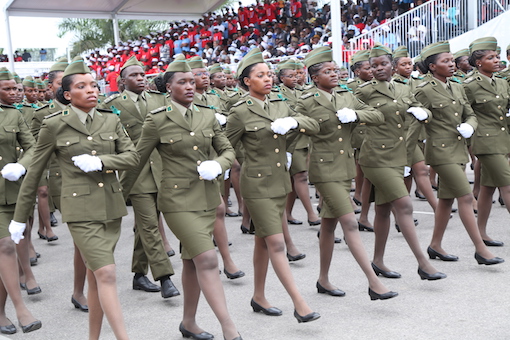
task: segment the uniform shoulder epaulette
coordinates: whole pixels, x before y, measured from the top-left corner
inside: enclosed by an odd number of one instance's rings
[[[46,119],[61,115],[62,111],[61,109],[60,111],[58,111],[54,113],[50,114],[46,116],[44,116],[44,119]]]
[[[309,92],[300,96],[300,99],[306,99],[314,95],[314,93],[313,92]]]
[[[412,78],[418,80],[423,80],[424,78],[424,77],[417,75],[411,75]]]
[[[109,109],[100,108],[96,108],[96,112],[97,111],[101,113],[113,113],[113,110]]]
[[[368,82],[363,83],[358,86],[358,88],[362,88],[368,86],[369,84],[373,84],[372,83],[371,81],[366,81]]]
[[[231,92],[226,95],[230,98],[232,98],[240,93],[237,92]]]
[[[270,98],[269,101],[272,102],[282,101],[286,101],[288,99],[281,97],[278,97],[274,98]]]
[[[468,84],[475,80],[475,78],[471,76],[471,77],[468,78],[463,81],[465,82],[463,83]]]
[[[246,101],[244,100],[239,100],[239,101],[232,105],[232,107],[236,107],[240,105]]]
[[[314,87],[316,85],[312,84],[308,84],[304,86],[303,85],[303,90],[308,90]]]
[[[166,108],[166,106],[161,106],[163,107],[160,107],[149,112],[151,114],[155,114],[161,112],[166,111],[167,106]]]
[[[399,83],[406,84],[407,84],[408,80],[403,78],[393,78],[394,81]]]
[[[243,93],[240,97],[240,98],[244,98],[248,96],[249,96],[249,92],[247,92]]]
[[[151,94],[164,95],[165,95],[165,93],[155,90],[150,89],[148,90],[145,91]]]
[[[194,103],[195,106],[202,108],[212,109],[212,108],[211,106],[198,103]]]
[[[450,80],[450,81],[461,84],[462,82],[460,79],[455,76],[452,77],[448,79]]]
[[[420,87],[420,88],[423,87],[429,83],[429,81],[425,81],[421,83],[416,86],[417,88]]]
[[[36,112],[46,108],[49,108],[50,105],[48,104],[46,104],[34,110],[36,111]]]
[[[110,102],[116,98],[120,96],[120,95],[121,94],[117,93],[115,94],[114,94],[110,96],[104,100],[104,104],[106,104]]]
[[[351,79],[350,79],[345,83],[348,84],[352,83],[358,80],[354,78]]]

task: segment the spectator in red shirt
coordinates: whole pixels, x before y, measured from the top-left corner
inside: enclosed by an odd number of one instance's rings
[[[270,3],[269,0],[265,0],[264,7],[266,19],[267,20],[270,22],[276,22],[277,8],[275,3]]]
[[[361,17],[357,14],[353,16],[354,24],[359,30],[360,32],[364,29],[366,25],[361,21]]]
[[[247,9],[242,6],[240,6],[238,10],[238,19],[241,26],[241,27],[248,26],[249,24],[248,16],[247,13]]]
[[[118,76],[119,78],[119,73],[115,71],[114,66],[110,66],[107,75],[105,79],[106,81],[110,86],[110,91],[107,95],[113,95],[111,94],[119,93],[117,81]]]
[[[294,21],[295,22],[300,21],[298,20],[302,17],[302,13],[301,11],[302,5],[300,1],[301,0],[292,0],[291,7],[291,14]]]
[[[218,28],[214,28],[213,41],[214,42],[219,41],[217,42],[222,43],[223,39],[223,35],[222,32],[220,32]]]

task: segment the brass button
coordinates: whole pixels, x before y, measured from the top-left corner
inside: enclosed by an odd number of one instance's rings
[[[460,115],[456,112],[453,114],[456,116]]]
[[[15,128],[14,130],[13,128],[12,132],[16,132]]]
[[[54,175],[59,176],[59,173],[58,172]]]
[[[175,141],[172,139],[170,139],[170,143],[173,143]]]
[[[485,99],[482,101],[486,102],[488,100]]]
[[[442,104],[438,105],[441,107],[444,105]]]
[[[325,161],[321,158],[320,161],[321,162]]]
[[[201,163],[201,161],[199,159],[197,162],[197,165],[200,165]]]
[[[193,150],[196,150],[194,151],[198,150],[198,146],[193,146]]]
[[[15,150],[20,151],[21,148],[19,146],[15,148],[17,149]]]
[[[277,133],[276,135],[275,133],[273,136],[274,139],[277,139],[278,137]]]
[[[489,136],[488,132],[486,135],[487,136]]]
[[[322,120],[320,117],[319,122],[323,122],[323,118]]]
[[[428,123],[428,120],[427,119],[423,122]]]
[[[399,139],[401,141],[404,139],[402,138],[404,137],[400,136]]]
[[[68,141],[67,140],[66,145],[69,145],[71,143]]]
[[[501,115],[499,119],[502,120],[505,118],[502,116]]]
[[[96,155],[97,153],[97,151],[96,150],[92,150],[91,153],[92,155]]]
[[[445,144],[444,143],[440,146],[445,147]]]
[[[392,101],[395,103],[397,103],[397,100],[395,99]]]
[[[277,167],[281,167],[281,163],[278,162],[276,165]]]
[[[178,185],[174,185],[174,188],[178,188]]]
[[[71,195],[76,196],[77,196],[77,193],[74,193]]]
[[[340,137],[338,140],[340,141],[338,142],[342,142],[343,140],[344,139]]]
[[[259,172],[257,175],[257,177],[261,177],[262,176]]]
[[[458,140],[461,140],[463,138],[460,136],[458,136]]]
[[[109,139],[112,140],[113,138],[113,136],[109,136]]]
[[[301,128],[300,131],[301,133],[305,133],[307,131],[303,128]]]
[[[380,106],[380,103],[375,104],[378,106]]]
[[[496,97],[498,100],[500,96],[498,95],[496,95]]]
[[[340,125],[337,126],[338,129],[342,129],[342,126]]]
[[[502,127],[501,130],[504,131],[505,131],[505,127]]]
[[[501,109],[501,106],[499,104],[497,108],[500,109]]]
[[[258,127],[254,127],[254,130],[258,130]]]
[[[210,133],[209,136],[212,137],[212,133]]]
[[[456,104],[456,101],[452,101],[452,104]]]
[[[395,114],[398,115],[401,113],[398,111],[396,111]]]
[[[344,154],[344,150],[340,150],[340,154]]]
[[[155,163],[152,161],[150,161],[150,164],[153,165]]]
[[[280,150],[277,148],[275,149],[275,153],[279,153]]]
[[[385,148],[385,147],[384,143],[381,147],[381,148]]]
[[[102,188],[104,185],[102,182],[99,182],[98,185],[98,187]]]
[[[192,131],[191,133],[190,131],[190,136],[194,136],[195,134],[196,133]]]
[[[92,136],[88,136],[87,139],[88,141],[89,139],[89,141],[93,139],[93,137]]]
[[[400,123],[396,125],[398,126],[396,127],[401,128],[401,124]]]
[[[2,156],[0,156],[0,160],[2,160]]]

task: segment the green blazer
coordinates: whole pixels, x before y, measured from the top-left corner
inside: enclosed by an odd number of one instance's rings
[[[291,190],[290,176],[286,165],[287,161],[286,152],[288,144],[297,136],[297,132],[312,135],[319,132],[319,125],[315,120],[297,113],[290,109],[284,100],[278,98],[270,99],[268,113],[248,95],[245,100],[241,100],[233,106],[228,117],[226,134],[233,146],[240,142],[244,147],[245,159],[241,171],[241,192],[244,198],[270,198],[286,196]],[[298,123],[296,133],[284,136],[276,134],[271,130],[271,123],[279,118],[289,117],[295,118]]]
[[[366,134],[366,125],[364,125],[358,124],[352,131],[351,145],[354,148],[360,149]],[[364,83],[362,80],[357,77],[348,81],[347,80],[346,86],[350,89],[352,93],[355,93],[358,86]]]
[[[336,99],[336,106],[318,91],[310,92],[302,96],[298,102],[296,111],[312,118],[320,125],[320,132],[311,137],[312,145],[310,157],[309,174],[310,179],[313,183],[350,180],[355,177],[356,173],[354,158],[354,153],[351,143],[352,131],[360,124],[381,125],[384,121],[384,117],[379,111],[361,102],[350,91],[344,90],[340,92],[332,91]],[[341,124],[335,113],[342,108],[350,108],[357,112],[358,119],[355,123]]]
[[[31,134],[21,112],[13,106],[0,104],[0,171],[7,163],[19,163],[28,169],[31,164],[35,140]],[[16,203],[22,181],[21,177],[18,181],[9,181],[0,176],[0,205],[11,205]],[[23,150],[22,158],[18,159],[20,151],[20,145]],[[24,222],[28,219],[24,219],[19,222]]]
[[[427,164],[433,165],[452,164],[466,164],[469,160],[467,152],[466,140],[458,133],[457,127],[462,123],[467,123],[477,129],[477,119],[469,103],[463,88],[461,84],[448,81],[449,86],[451,87],[452,93],[447,90],[433,78],[429,78],[429,80],[421,84],[417,87],[416,98],[426,107],[432,112],[433,118],[426,126],[426,131],[427,135],[425,147],[425,157]]]
[[[382,112],[384,116],[385,123],[380,125],[367,127],[367,134],[361,147],[359,164],[368,167],[402,167],[408,164],[407,158],[405,121],[414,117],[406,111],[411,107],[424,107],[421,103],[416,100],[409,86],[394,81],[394,94],[388,87],[387,82],[380,82],[375,80],[359,85],[356,91],[356,95],[359,99]],[[430,120],[430,111],[425,109],[429,115],[429,119],[425,120],[425,124]]]
[[[156,147],[162,159],[163,171],[160,191],[158,195],[158,209],[163,213],[170,212],[201,211],[215,209],[220,203],[219,184],[217,180],[207,181],[200,178],[196,167],[203,161],[214,159],[220,163],[223,172],[230,168],[235,158],[235,153],[220,126],[214,114],[216,111],[208,108],[192,105],[193,117],[190,125],[180,112],[169,102],[168,106],[151,111],[144,122],[141,138],[136,146],[141,158],[139,164],[145,164]],[[136,168],[123,173],[121,182],[125,190],[125,196],[129,193],[141,170],[140,165]],[[213,158],[211,156],[213,149],[217,155]]]
[[[487,79],[475,71],[473,75],[464,81],[464,87],[469,103],[473,109],[478,121],[478,127],[472,138],[472,150],[475,155],[482,154],[506,154],[510,153],[510,137],[507,125],[507,119],[506,115],[510,107],[510,88],[507,82],[503,79],[494,77],[495,87],[491,85]]]
[[[18,199],[14,220],[20,222],[26,221],[35,199],[38,184],[42,174],[52,154],[56,153],[61,168],[62,178],[61,210],[64,222],[76,222],[96,220],[101,221],[119,218],[127,214],[122,194],[122,189],[116,175],[116,170],[124,170],[138,165],[139,158],[134,146],[122,126],[117,116],[103,111],[96,110],[91,127],[89,132],[71,108],[68,108],[48,116],[43,122],[35,149],[33,158],[22,185]],[[91,154],[99,157],[103,164],[103,171],[87,173],[75,166],[71,158],[82,154]]]

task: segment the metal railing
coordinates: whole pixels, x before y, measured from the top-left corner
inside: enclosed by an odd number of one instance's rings
[[[509,0],[477,0],[478,4],[478,15],[477,22],[479,26],[486,22],[496,17],[502,13],[509,9]]]

